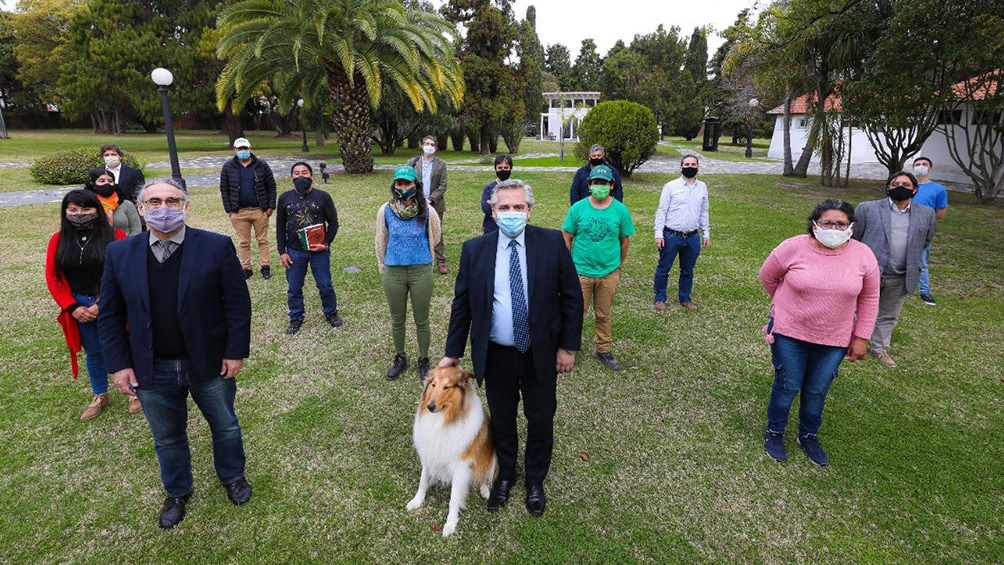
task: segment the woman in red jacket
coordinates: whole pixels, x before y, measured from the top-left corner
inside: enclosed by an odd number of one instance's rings
[[[126,237],[125,233],[112,227],[104,216],[101,203],[91,191],[73,190],[65,195],[61,208],[61,228],[49,240],[46,261],[46,280],[49,291],[62,310],[57,319],[62,327],[71,355],[71,366],[75,379],[78,373],[76,354],[82,347],[86,354],[86,364],[90,378],[93,396],[92,401],[80,417],[85,421],[97,417],[110,402],[108,392],[108,375],[103,360],[96,321],[98,313],[99,288],[103,271],[106,246],[113,241]],[[129,412],[137,412],[142,408],[134,395],[130,399]]]

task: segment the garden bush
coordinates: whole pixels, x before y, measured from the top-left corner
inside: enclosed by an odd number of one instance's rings
[[[649,108],[637,103],[621,100],[603,102],[596,105],[582,120],[578,130],[579,139],[574,152],[575,156],[581,160],[588,160],[589,147],[597,143],[605,146],[606,158],[623,176],[629,177],[634,170],[649,159],[655,152],[659,136],[655,116]]]
[[[33,178],[45,184],[60,185],[82,185],[87,179],[87,172],[89,168],[103,167],[104,163],[99,153],[100,146],[93,146],[66,150],[55,152],[37,160],[30,166],[29,171]],[[131,154],[125,153],[122,160],[125,165],[142,169],[140,162]]]

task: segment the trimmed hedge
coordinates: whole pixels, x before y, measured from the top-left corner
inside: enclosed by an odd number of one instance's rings
[[[58,185],[82,185],[87,179],[88,169],[105,166],[99,152],[100,146],[92,147],[83,147],[55,152],[35,161],[29,169],[30,174],[37,180],[45,184]],[[122,160],[125,165],[142,169],[141,163],[131,154],[125,153]]]
[[[581,160],[588,161],[589,146],[598,143],[605,147],[605,156],[618,170],[624,177],[629,177],[634,170],[649,159],[655,153],[659,135],[656,120],[651,110],[644,105],[624,100],[617,100],[598,103],[583,119],[579,128],[579,139],[574,152],[575,156]]]

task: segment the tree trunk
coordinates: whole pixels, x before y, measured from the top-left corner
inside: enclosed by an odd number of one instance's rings
[[[326,140],[324,133],[319,127],[315,132],[315,145],[319,147],[325,146]]]
[[[371,114],[371,108],[364,80],[360,75],[356,77],[354,84],[350,84],[348,76],[339,69],[328,69],[329,86],[329,96],[334,106],[332,117],[333,134],[338,144],[341,159],[347,173],[354,174],[365,174],[373,171],[374,165],[369,130]]]
[[[784,103],[783,128],[783,176],[793,176],[794,172],[793,170],[791,144],[791,134],[790,130],[791,122],[791,92],[790,90],[786,92]]]
[[[479,143],[482,155],[489,155],[490,153],[489,147],[491,128],[490,124],[486,123],[482,123],[479,131],[480,143]]]
[[[812,144],[810,139],[807,139],[799,159],[792,172],[791,176],[802,178],[807,177],[807,172],[812,154]]]
[[[239,118],[233,109],[233,101],[231,98],[227,103],[224,109],[224,125],[231,147],[236,138],[244,137],[244,133]]]

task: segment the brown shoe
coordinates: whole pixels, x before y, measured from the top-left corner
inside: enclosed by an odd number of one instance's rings
[[[129,396],[128,410],[130,414],[138,413],[142,411],[142,407],[140,399],[136,396]]]
[[[654,304],[654,309],[659,312],[661,312],[665,310],[667,306],[666,302],[662,301],[656,301]]]
[[[445,264],[439,264],[438,266],[438,270],[439,274],[444,275],[448,273],[448,272],[447,268]]]
[[[698,308],[695,304],[690,301],[685,301],[680,303],[681,307],[682,307],[691,311],[696,311],[699,309]]]
[[[889,355],[886,351],[876,352],[872,352],[872,355],[882,364],[886,367],[892,369],[897,368],[897,364]]]
[[[108,393],[98,395],[94,395],[92,401],[82,414],[80,418],[83,421],[88,421],[97,417],[110,403],[110,398]]]

